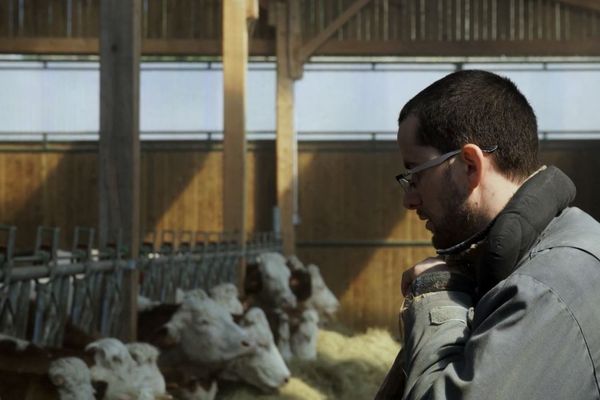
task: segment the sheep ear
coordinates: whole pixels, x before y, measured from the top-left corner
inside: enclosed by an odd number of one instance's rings
[[[92,385],[94,389],[95,394],[95,398],[99,400],[104,399],[108,385],[109,384],[105,381],[93,380]]]

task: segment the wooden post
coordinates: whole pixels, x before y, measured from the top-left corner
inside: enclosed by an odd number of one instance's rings
[[[139,230],[140,149],[139,138],[139,66],[141,43],[141,0],[101,0],[100,38],[100,134],[99,157],[99,233],[101,246],[117,239],[120,230],[122,234],[123,243],[129,250],[129,257],[134,258],[138,256],[140,235]],[[136,270],[128,270],[123,288],[124,314],[123,340],[134,340],[137,335],[137,312],[138,274]]]
[[[280,1],[276,5],[277,34],[276,39],[277,68],[276,153],[277,202],[279,211],[280,231],[283,243],[283,252],[286,257],[295,253],[295,232],[294,223],[298,213],[295,208],[297,191],[297,176],[296,169],[297,147],[294,126],[294,80],[293,75],[301,74],[295,62],[292,34],[295,31],[291,11],[297,8],[291,7],[289,3]]]
[[[223,69],[224,91],[224,150],[223,173],[223,227],[225,232],[236,232],[243,252],[245,248],[246,230],[246,208],[247,204],[246,183],[246,140],[245,129],[246,83],[248,56],[248,28],[252,26],[249,22],[258,19],[258,0],[229,0],[223,2]],[[242,289],[245,270],[245,263],[242,257],[238,271],[238,288]]]

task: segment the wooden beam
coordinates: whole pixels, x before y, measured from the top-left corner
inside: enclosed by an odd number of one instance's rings
[[[288,44],[288,48],[287,52],[289,73],[290,77],[295,80],[301,79],[303,72],[303,67],[304,61],[300,59],[300,53],[302,45],[301,25],[302,27],[300,3],[299,1],[292,1],[287,4],[288,18],[288,32],[287,36]]]
[[[101,246],[121,237],[125,246],[129,249],[129,257],[136,258],[139,252],[140,182],[139,105],[139,89],[141,36],[141,0],[105,0],[101,2],[100,63],[100,130],[99,153],[99,233]],[[122,295],[124,307],[122,339],[135,340],[137,333],[137,301],[139,276],[136,270],[127,270]]]
[[[339,56],[388,56],[411,57],[415,56],[448,57],[488,56],[493,57],[501,56],[518,57],[591,56],[600,56],[600,40],[595,39],[579,40],[557,41],[552,40],[518,41],[503,40],[493,41],[460,41],[452,42],[428,41],[410,42],[397,40],[391,41],[330,41],[322,46],[318,51],[318,55]]]
[[[223,2],[223,69],[224,91],[224,151],[223,174],[223,227],[226,232],[238,232],[240,240],[244,242],[245,235],[246,197],[246,143],[245,126],[246,84],[248,54],[247,11],[247,0],[232,0]]]
[[[40,37],[38,38],[0,38],[0,53],[15,54],[99,54],[99,40],[95,38],[50,38]],[[143,39],[142,44],[142,54],[147,55],[198,55],[221,56],[223,47],[221,40],[205,39]],[[275,40],[253,39],[249,45],[250,54],[258,56],[271,56],[275,54]]]
[[[294,208],[296,193],[297,175],[294,168],[297,156],[297,143],[294,128],[294,79],[290,76],[289,40],[288,7],[290,3],[277,2],[277,27],[276,32],[277,70],[276,141],[276,169],[277,191],[277,203],[279,211],[279,227],[283,243],[283,253],[287,256],[295,254],[295,232],[294,223],[296,210]]]
[[[595,39],[558,41],[550,40],[512,41],[508,40],[488,41],[465,41],[455,42],[427,41],[411,42],[396,40],[381,41],[331,40],[322,45],[318,50],[317,55],[341,56],[470,56],[566,56],[600,56],[600,40]],[[98,54],[98,39],[63,39],[41,38],[39,39],[0,39],[0,53],[21,54]],[[143,54],[164,55],[197,55],[220,56],[222,52],[222,42],[217,40],[156,39],[143,41]],[[275,41],[252,39],[249,45],[250,55],[263,56],[275,55]]]
[[[590,11],[600,12],[600,0],[556,0],[557,2],[565,5],[579,8]]]
[[[299,62],[303,63],[321,46],[347,22],[360,11],[364,7],[372,0],[355,0],[347,9],[332,22],[322,31],[318,35],[313,38],[300,49],[299,56]]]

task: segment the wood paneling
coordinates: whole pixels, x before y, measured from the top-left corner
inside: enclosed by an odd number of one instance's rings
[[[326,280],[342,303],[339,319],[359,330],[371,326],[385,326],[397,333],[397,315],[402,299],[399,289],[401,275],[404,270],[433,252],[429,246],[383,246],[313,245],[325,241],[429,240],[429,235],[413,212],[402,210],[402,192],[392,177],[403,168],[394,143],[300,143],[299,159],[299,199],[301,223],[297,231],[298,253],[302,261],[319,265]],[[17,239],[21,248],[31,248],[37,224],[61,226],[63,246],[70,246],[74,225],[97,226],[97,157],[95,151],[68,151],[64,152],[0,152],[0,222],[18,225]],[[141,222],[144,229],[222,230],[222,149],[218,146],[189,143],[179,147],[169,144],[154,143],[142,146],[141,169]],[[544,163],[557,165],[573,179],[578,189],[575,204],[599,220],[600,216],[600,159],[596,156],[600,150],[600,142],[541,142],[541,158]],[[247,227],[249,231],[271,230],[272,225],[272,209],[276,202],[275,173],[275,147],[273,142],[252,143],[248,152],[246,169],[248,206]]]
[[[316,55],[394,55],[398,56],[429,55],[451,56],[548,55],[600,55],[599,47],[589,44],[600,41],[600,11],[592,0],[370,0],[361,10],[346,22],[316,51]],[[82,40],[93,40],[98,34],[98,0],[3,0],[0,5],[0,52],[81,53],[97,53],[95,46],[81,47]],[[142,47],[144,54],[219,55],[222,29],[222,0],[143,0],[142,37],[147,40],[159,40],[156,45]],[[301,31],[304,44],[324,33],[336,20],[359,0],[305,0],[299,5],[302,23]],[[260,46],[250,45],[252,55],[275,55],[275,32],[268,22],[268,10],[262,9],[251,40],[262,42]],[[506,43],[515,43],[515,53]],[[39,43],[33,45],[25,39],[34,40]],[[64,46],[59,50],[54,46],[58,43]],[[579,47],[578,42],[588,43]]]

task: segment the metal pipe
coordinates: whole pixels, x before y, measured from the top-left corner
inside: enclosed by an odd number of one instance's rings
[[[71,275],[82,274],[87,271],[96,272],[105,272],[112,271],[116,266],[124,268],[131,268],[130,262],[123,260],[118,261],[110,260],[103,260],[101,261],[95,261],[88,263],[59,264],[49,267],[48,265],[34,266],[22,266],[13,268],[10,274],[10,282],[12,282],[49,277],[52,270],[53,276]],[[0,276],[0,280],[4,280],[4,272]]]

